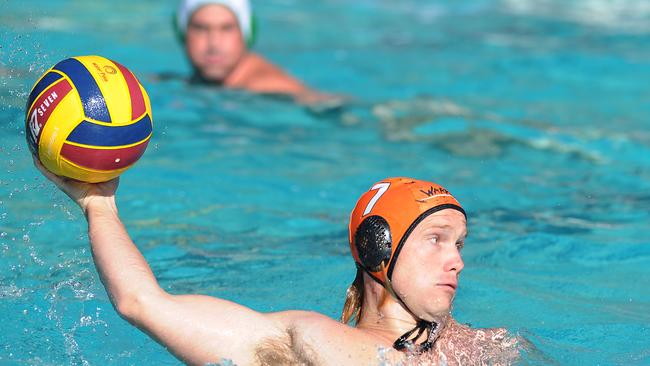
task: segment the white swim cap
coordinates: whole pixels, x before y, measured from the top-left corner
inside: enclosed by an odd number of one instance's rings
[[[248,0],[182,0],[179,5],[176,16],[177,27],[181,34],[185,34],[186,33],[189,20],[193,13],[203,6],[211,4],[223,5],[232,11],[235,15],[238,21],[243,36],[245,40],[250,41],[253,36],[252,13],[250,4]]]

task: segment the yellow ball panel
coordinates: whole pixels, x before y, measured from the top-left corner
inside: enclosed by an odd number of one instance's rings
[[[47,169],[56,174],[61,174],[59,159],[61,147],[69,134],[84,118],[84,111],[78,93],[74,89],[63,98],[52,112],[41,133],[39,144],[39,159]]]
[[[127,124],[131,122],[131,101],[126,82],[122,74],[116,65],[108,59],[98,56],[80,56],[75,58],[83,64],[89,71],[95,80],[103,96],[111,118],[112,123],[115,125]]]

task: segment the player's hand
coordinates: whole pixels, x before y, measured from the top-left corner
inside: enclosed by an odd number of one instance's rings
[[[88,183],[79,181],[69,178],[56,175],[46,169],[36,156],[32,156],[35,166],[46,178],[52,182],[75,202],[79,205],[85,215],[89,206],[94,204],[105,205],[112,210],[117,211],[114,198],[119,182],[119,177],[106,182],[98,183]]]

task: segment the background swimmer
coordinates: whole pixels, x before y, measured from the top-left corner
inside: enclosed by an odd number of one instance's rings
[[[52,175],[34,160],[39,170],[78,204],[86,216],[94,262],[115,309],[128,321],[152,337],[183,362],[194,365],[230,361],[238,365],[347,365],[376,364],[379,350],[382,358],[398,362],[425,362],[429,364],[506,363],[517,358],[517,340],[508,336],[504,329],[474,330],[454,322],[449,312],[457,287],[458,276],[464,266],[460,253],[467,232],[464,212],[455,199],[443,188],[431,183],[405,179],[389,179],[376,184],[359,200],[350,220],[351,248],[359,269],[344,311],[342,323],[318,313],[305,311],[286,311],[264,314],[227,300],[201,295],[173,295],[160,288],[150,267],[129,236],[119,217],[115,199],[118,180],[95,184],[82,183]],[[355,328],[345,324],[354,313],[358,321]],[[376,224],[383,219],[387,225]]]
[[[257,93],[281,94],[290,95],[300,102],[307,103],[323,102],[332,98],[312,90],[290,75],[258,54],[249,50],[255,39],[255,27],[250,3],[246,0],[182,0],[179,5],[176,16],[176,24],[179,37],[183,44],[187,57],[193,68],[192,81],[230,88],[242,89]]]

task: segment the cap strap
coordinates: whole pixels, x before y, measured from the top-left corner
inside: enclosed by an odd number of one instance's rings
[[[422,353],[427,351],[431,349],[435,340],[435,331],[438,325],[436,322],[431,322],[423,320],[419,320],[414,328],[409,331],[405,333],[401,336],[394,342],[393,347],[397,350],[402,351],[408,346],[406,345],[413,344],[423,333],[425,329],[428,332],[426,341],[418,345],[415,351],[417,353]],[[409,338],[416,330],[418,331],[416,335],[410,339]]]

